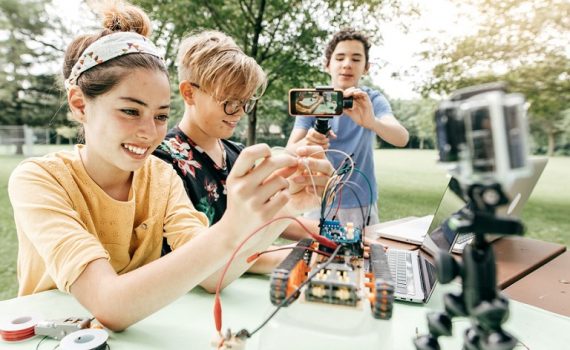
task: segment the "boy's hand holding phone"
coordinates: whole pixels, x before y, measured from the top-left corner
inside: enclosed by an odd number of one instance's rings
[[[358,125],[368,129],[372,129],[374,125],[375,119],[373,106],[371,101],[367,93],[357,88],[352,87],[344,90],[344,97],[353,97],[353,104],[352,108],[343,110],[346,115],[347,115]]]

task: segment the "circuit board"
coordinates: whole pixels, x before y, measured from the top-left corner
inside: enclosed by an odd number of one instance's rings
[[[349,255],[359,257],[363,257],[362,230],[358,227],[356,227],[350,222],[345,225],[341,225],[340,221],[334,220],[323,220],[320,225],[320,235],[342,246],[338,254],[340,256]],[[332,249],[323,247],[323,251],[332,252]]]

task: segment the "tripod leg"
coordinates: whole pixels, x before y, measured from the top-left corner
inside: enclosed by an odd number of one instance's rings
[[[427,315],[428,323],[429,334],[420,336],[414,340],[414,344],[417,350],[439,350],[440,346],[437,339],[441,335],[450,336],[452,332],[452,326],[451,317],[447,313],[443,312],[432,312]]]
[[[496,298],[490,301],[483,302],[473,310],[472,315],[478,322],[481,336],[479,341],[481,350],[509,350],[514,348],[518,342],[516,338],[502,329],[501,325],[508,319],[509,312],[508,305],[508,300],[498,293]]]
[[[480,342],[482,331],[477,325],[472,325],[471,327],[465,330],[464,335],[464,345],[463,349],[466,350],[481,350],[480,346]]]

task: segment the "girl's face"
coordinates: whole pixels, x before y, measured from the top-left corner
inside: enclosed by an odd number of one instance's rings
[[[107,93],[92,99],[86,99],[83,123],[85,134],[87,160],[91,166],[96,165],[98,169],[103,170],[110,174],[118,172],[131,172],[141,167],[146,160],[165,137],[170,106],[170,88],[168,78],[163,72],[143,69],[136,69],[127,75],[120,83]]]
[[[344,90],[351,87],[357,87],[361,76],[367,72],[368,66],[366,63],[364,44],[357,40],[346,40],[338,43],[335,48],[331,56],[331,60],[326,68],[326,70],[331,76],[333,86]]]

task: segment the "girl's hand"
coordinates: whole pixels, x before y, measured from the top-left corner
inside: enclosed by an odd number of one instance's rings
[[[258,144],[244,149],[238,158],[227,179],[227,207],[226,212],[222,219],[236,232],[241,233],[244,237],[255,229],[275,216],[280,209],[286,205],[289,200],[289,181],[285,178],[296,171],[299,161],[294,157],[285,153],[273,156],[269,147],[265,144]]]
[[[296,152],[299,158],[299,162],[297,170],[288,179],[290,183],[289,187],[290,199],[287,205],[287,209],[293,214],[301,213],[319,207],[321,200],[320,198],[329,179],[334,170],[334,168],[330,162],[325,156],[324,150],[318,146],[308,146],[304,147],[299,147]]]

